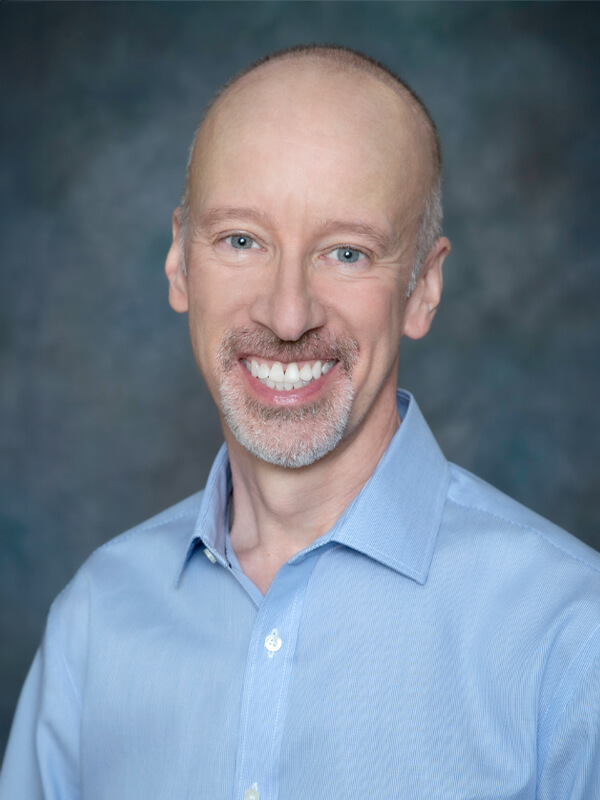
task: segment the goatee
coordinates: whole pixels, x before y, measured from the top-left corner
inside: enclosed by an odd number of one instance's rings
[[[257,457],[271,464],[288,468],[298,468],[310,465],[337,447],[348,427],[353,399],[352,372],[358,356],[358,343],[349,337],[335,337],[324,332],[308,332],[294,342],[282,341],[267,329],[237,329],[228,334],[221,343],[217,356],[223,371],[219,389],[222,413],[226,423],[239,443]],[[292,407],[265,404],[250,396],[234,371],[241,354],[250,354],[261,359],[286,363],[305,361],[337,362],[338,374],[333,387],[316,400]]]

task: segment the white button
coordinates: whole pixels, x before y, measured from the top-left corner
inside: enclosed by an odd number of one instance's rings
[[[271,633],[266,637],[264,645],[269,652],[269,656],[272,657],[273,653],[274,653],[280,649],[282,645],[282,641],[278,634],[277,629],[273,629]]]
[[[216,562],[216,558],[208,548],[204,548],[204,553],[211,563],[215,564]]]
[[[257,789],[255,788],[251,788],[247,790],[246,790],[244,794],[244,800],[259,800],[259,793]]]

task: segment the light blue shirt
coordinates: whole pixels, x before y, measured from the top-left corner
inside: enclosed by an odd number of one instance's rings
[[[98,549],[52,606],[43,642],[24,687],[7,750],[0,785],[1,800],[390,800],[534,800],[598,800],[600,796],[600,557],[591,549],[444,458],[413,399],[399,392],[399,410],[403,422],[369,482],[329,532],[282,566],[264,598],[242,571],[228,542],[227,517],[231,480],[225,448],[216,458],[206,489]]]

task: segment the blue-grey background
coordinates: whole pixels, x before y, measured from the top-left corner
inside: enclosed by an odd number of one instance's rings
[[[356,47],[384,61],[414,86],[438,121],[446,162],[446,230],[454,245],[446,270],[445,299],[428,339],[404,346],[401,383],[414,392],[448,456],[597,547],[600,476],[598,453],[600,235],[598,229],[600,79],[599,4],[559,3],[334,2],[200,3],[37,3],[0,5],[1,194],[0,391],[0,753],[22,681],[42,631],[49,603],[89,553],[102,542],[201,487],[221,438],[215,413],[192,360],[185,320],[169,310],[162,263],[170,241],[170,215],[180,192],[188,144],[204,104],[229,75],[270,50],[306,41],[331,41]],[[353,104],[349,95],[347,119],[352,126]]]

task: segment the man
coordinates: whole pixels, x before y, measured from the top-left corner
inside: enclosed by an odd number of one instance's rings
[[[194,355],[220,412],[226,445],[217,457],[205,490],[97,550],[52,607],[43,643],[24,688],[8,747],[0,789],[2,800],[47,798],[261,800],[312,798],[537,798],[599,798],[600,788],[600,558],[589,548],[444,459],[410,394],[396,391],[399,339],[426,335],[440,300],[448,240],[440,234],[440,159],[436,128],[418,98],[392,74],[360,54],[337,48],[308,47],[275,54],[232,81],[211,106],[194,140],[182,203],[173,218],[173,243],[165,263],[172,308],[188,314]]]

